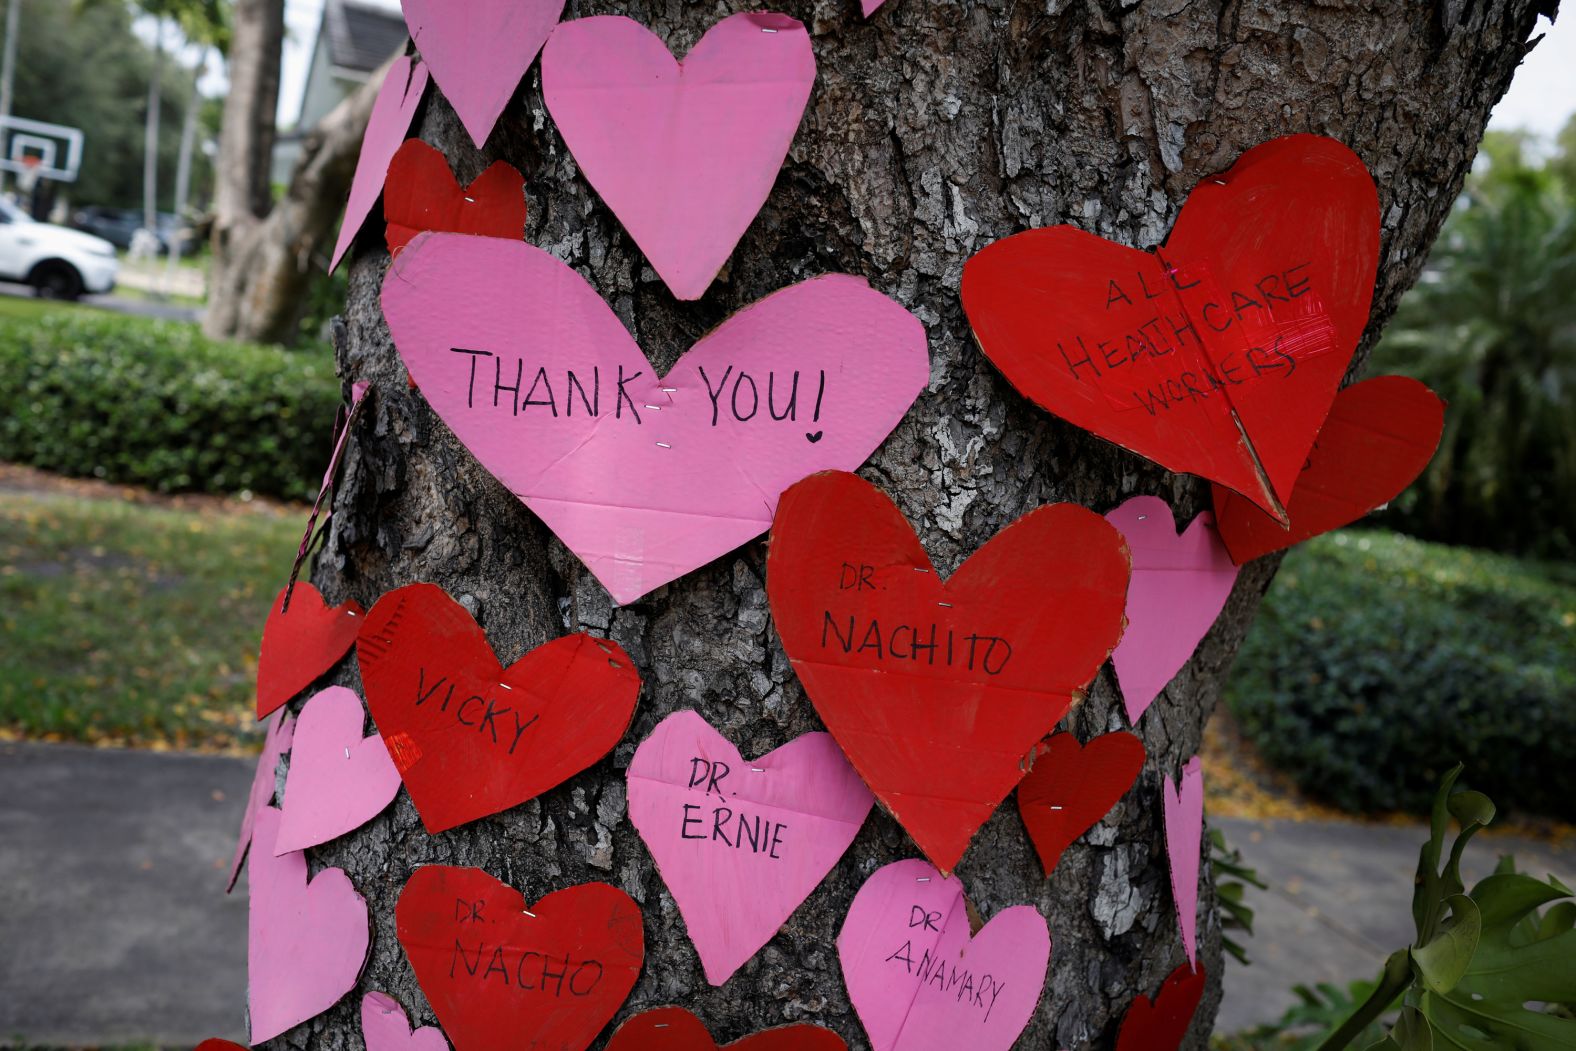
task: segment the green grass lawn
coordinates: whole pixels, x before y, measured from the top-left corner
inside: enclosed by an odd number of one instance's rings
[[[113,294],[116,298],[127,300],[135,300],[172,306],[200,308],[206,305],[205,298],[179,294],[159,294],[125,285],[118,285]]]
[[[251,745],[258,737],[252,707],[257,642],[274,595],[287,577],[304,519],[297,512],[210,503],[195,508],[177,508],[52,492],[0,492],[0,651],[0,728],[29,737],[160,746],[221,748]]]
[[[257,641],[272,598],[287,577],[305,512],[205,498],[172,505],[125,501],[113,487],[54,481],[40,474],[12,486],[0,470],[0,732],[63,740],[216,748],[254,745],[258,737],[251,711]],[[1314,781],[1338,758],[1382,743],[1398,753],[1427,737],[1441,754],[1446,750],[1417,724],[1466,731],[1476,710],[1458,699],[1493,693],[1489,721],[1536,739],[1569,724],[1571,697],[1562,685],[1576,664],[1576,567],[1537,563],[1425,543],[1378,531],[1350,530],[1312,541],[1289,557],[1232,675],[1228,692],[1240,717],[1257,714],[1259,748],[1278,768]],[[1309,726],[1305,708],[1311,695],[1334,714]],[[1470,761],[1478,776],[1490,774],[1498,744]],[[1416,755],[1403,762],[1366,761],[1366,770],[1426,766]],[[1299,744],[1289,755],[1271,754],[1288,741]]]
[[[57,312],[91,309],[85,305],[58,301],[33,298],[22,296],[0,295],[0,318],[16,318],[30,320],[35,320],[46,314]]]

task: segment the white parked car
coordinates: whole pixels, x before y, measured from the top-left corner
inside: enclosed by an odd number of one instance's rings
[[[44,298],[75,299],[84,293],[103,294],[113,289],[119,266],[114,245],[101,238],[65,227],[36,221],[8,200],[0,197],[0,280],[31,284],[37,295]]]

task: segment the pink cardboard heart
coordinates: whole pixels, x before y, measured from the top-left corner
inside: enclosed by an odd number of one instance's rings
[[[1195,755],[1182,769],[1179,785],[1164,777],[1162,784],[1165,835],[1171,882],[1183,945],[1190,964],[1196,964],[1196,921],[1201,850],[1204,793],[1201,759]]]
[[[264,746],[258,760],[248,798],[243,814],[241,827],[226,886],[227,893],[232,890],[253,837],[254,825],[257,813],[271,802],[276,791],[278,761],[281,755],[291,748],[296,719],[286,710],[275,715],[265,734]]]
[[[887,1],[885,0],[861,0],[861,4],[863,17],[868,18]]]
[[[769,195],[799,125],[815,78],[816,66],[808,34],[800,21],[778,13],[739,13],[717,22],[679,63],[663,42],[636,21],[618,16],[599,16],[567,22],[554,33],[543,52],[542,81],[545,104],[585,177],[619,219],[677,299],[697,300],[706,290]]]
[[[1125,502],[1104,516],[1127,540],[1133,567],[1126,606],[1127,628],[1112,657],[1130,724],[1134,724],[1187,661],[1215,621],[1230,594],[1238,572],[1219,535],[1210,512],[1200,513],[1179,536],[1170,506],[1163,499],[1141,495]]]
[[[849,847],[873,804],[873,798],[829,733],[807,733],[754,760],[744,761],[737,750],[696,712],[685,709],[666,717],[637,749],[627,773],[629,816],[651,853],[683,917],[710,984],[720,986],[779,930]]]
[[[1041,999],[1050,956],[1050,936],[1045,920],[1033,906],[1013,906],[998,913],[972,937],[961,881],[945,878],[926,861],[908,860],[885,865],[869,878],[855,896],[837,941],[845,983],[874,1051],[1006,1051],[1013,1046]]]
[[[520,81],[558,23],[565,0],[402,0],[402,11],[415,46],[477,148],[483,148],[496,121],[512,97]]]
[[[362,1000],[360,1013],[363,1037],[367,1051],[449,1051],[449,1045],[442,1031],[436,1027],[423,1027],[413,1032],[404,1011],[393,997],[381,992],[366,993]]]
[[[308,883],[305,853],[273,854],[281,815],[277,809],[265,806],[257,815],[249,867],[248,975],[251,1043],[255,1045],[272,1038],[327,1010],[353,988],[369,951],[370,938],[367,906],[342,869],[330,868],[322,870]]]
[[[425,93],[428,81],[427,67],[419,60],[402,56],[395,59],[379,90],[363,138],[343,219],[329,267],[330,274],[336,269],[381,195],[389,164],[404,141],[415,112]]]
[[[929,379],[925,332],[916,317],[854,276],[829,274],[781,290],[739,311],[701,339],[662,377],[595,290],[565,264],[534,245],[495,238],[424,232],[398,255],[384,279],[382,305],[397,348],[423,396],[484,466],[529,506],[588,567],[619,603],[628,603],[767,531],[781,491],[814,471],[857,468],[896,425]]]
[[[362,737],[365,715],[360,698],[348,688],[335,686],[320,691],[307,702],[298,719],[285,788],[276,855],[320,844],[357,828],[387,807],[399,790],[400,776],[382,739],[377,733]]]

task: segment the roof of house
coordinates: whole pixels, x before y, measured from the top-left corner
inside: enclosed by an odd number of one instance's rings
[[[407,27],[400,12],[351,0],[327,0],[324,12],[323,29],[329,48],[328,56],[332,66],[363,73],[371,73],[403,46],[408,34]]]

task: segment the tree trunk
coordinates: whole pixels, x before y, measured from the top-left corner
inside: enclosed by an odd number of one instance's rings
[[[209,303],[203,328],[212,337],[232,335],[238,297],[226,298],[222,291],[244,281],[246,261],[238,247],[269,212],[272,201],[270,168],[274,139],[284,27],[284,0],[235,0],[232,9],[232,33],[229,54],[229,91],[225,101],[217,160]]]
[[[326,262],[324,247],[331,243],[355,170],[358,153],[380,85],[394,57],[372,74],[366,82],[325,116],[307,134],[285,195],[264,218],[232,231],[225,242],[222,265],[216,252],[204,329],[210,336],[289,344],[295,342],[314,275]]]
[[[1024,228],[1066,222],[1137,247],[1160,243],[1193,185],[1266,138],[1307,130],[1340,138],[1364,157],[1379,186],[1384,241],[1372,321],[1353,371],[1417,273],[1534,26],[1537,0],[1321,6],[1188,2],[1049,4],[892,0],[866,23],[852,0],[783,3],[810,27],[819,67],[815,93],[773,195],[734,253],[728,271],[698,303],[676,303],[578,172],[543,105],[535,67],[483,153],[474,150],[436,88],[425,105],[420,134],[448,154],[463,182],[500,157],[524,171],[531,200],[527,237],[586,273],[661,370],[731,312],[802,278],[835,270],[861,275],[911,309],[929,329],[932,385],[862,472],[890,494],[914,524],[940,570],[949,572],[1012,519],[1041,504],[1071,500],[1103,513],[1132,494],[1161,494],[1184,521],[1208,506],[1207,485],[1170,474],[1035,409],[976,350],[957,297],[961,265],[979,247]],[[533,899],[567,885],[602,879],[626,889],[644,908],[647,952],[642,978],[620,1016],[667,1003],[696,1010],[722,1042],[790,1019],[829,1024],[856,1049],[869,1046],[847,1000],[833,943],[853,894],[876,865],[917,854],[901,827],[877,810],[845,857],[772,942],[722,988],[708,987],[671,899],[625,813],[624,772],[636,743],[672,710],[694,706],[751,756],[819,726],[767,618],[763,544],[757,541],[623,609],[459,443],[408,384],[378,307],[386,255],[366,250],[355,263],[338,365],[344,383],[370,381],[373,403],[352,434],[329,540],[313,577],[330,599],[370,602],[409,581],[436,581],[475,612],[502,660],[580,627],[614,638],[634,656],[646,683],[633,728],[609,759],[531,803],[438,836],[427,835],[405,795],[371,826],[313,852],[313,864],[342,866],[369,902],[375,928],[371,959],[355,994],[274,1046],[358,1048],[357,1000],[369,988],[395,994],[420,1022],[434,1023],[394,933],[394,903],[413,866],[436,861],[480,866]],[[1047,882],[1010,804],[988,821],[958,870],[985,918],[1012,904],[1034,903],[1052,927],[1051,978],[1019,1048],[1109,1048],[1132,997],[1154,990],[1183,959],[1168,884],[1158,786],[1196,752],[1225,675],[1276,567],[1271,558],[1245,568],[1226,610],[1191,662],[1138,725],[1150,758],[1129,797],[1069,852]],[[572,2],[565,18],[618,10],[643,21],[682,54],[721,13],[715,4]],[[1207,864],[1201,890],[1200,953],[1210,981],[1187,1047],[1203,1048],[1221,997],[1222,954]],[[1083,737],[1126,726],[1109,667],[1064,724]],[[344,662],[339,681],[357,683],[354,661]]]

